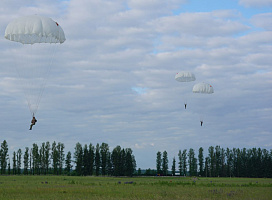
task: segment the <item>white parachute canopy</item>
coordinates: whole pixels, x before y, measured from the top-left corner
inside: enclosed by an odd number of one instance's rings
[[[26,98],[30,112],[34,115],[37,112],[52,66],[56,62],[53,58],[56,54],[56,48],[57,44],[62,44],[65,40],[64,32],[60,25],[50,18],[36,15],[32,15],[30,16],[24,16],[11,21],[7,26],[5,32],[5,38],[11,41],[11,51],[12,65],[16,70],[20,80],[20,84],[18,84],[18,88],[22,90]]]
[[[188,82],[195,81],[196,79],[194,74],[190,72],[184,71],[180,72],[175,75],[175,80],[179,82]]]
[[[36,15],[30,15],[32,16],[27,16],[21,17],[10,22],[6,28],[5,33],[5,38],[12,41],[19,42],[23,44],[46,43],[62,43],[65,41],[65,37],[64,32],[57,22],[54,21],[50,18],[45,17]]]
[[[194,92],[192,93],[199,93],[210,94],[214,93],[213,87],[209,84],[202,82],[204,83],[201,83],[195,84],[192,91]]]

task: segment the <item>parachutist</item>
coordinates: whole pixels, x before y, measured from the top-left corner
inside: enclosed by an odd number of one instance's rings
[[[32,127],[36,124],[37,120],[36,119],[34,115],[31,121],[30,129],[28,130],[32,130]]]
[[[202,127],[203,124],[203,121],[200,121]]]
[[[186,110],[186,108],[187,104],[185,103],[184,105]]]

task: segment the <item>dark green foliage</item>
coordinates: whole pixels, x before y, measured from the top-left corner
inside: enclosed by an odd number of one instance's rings
[[[166,150],[162,153],[158,152],[156,162],[157,166],[157,170],[151,169],[143,170],[139,169],[136,173],[136,161],[132,149],[128,148],[124,149],[117,145],[110,153],[108,144],[104,143],[95,147],[91,144],[88,146],[84,144],[84,149],[80,143],[76,144],[74,155],[74,160],[72,160],[72,154],[68,150],[65,160],[64,148],[64,144],[54,142],[50,148],[50,142],[42,143],[40,147],[34,143],[31,149],[26,146],[24,155],[20,149],[13,152],[12,161],[13,162],[11,166],[8,151],[8,146],[5,140],[1,144],[0,154],[1,174],[18,174],[22,173],[26,175],[33,174],[33,175],[48,174],[52,174],[59,175],[64,174],[63,169],[65,169],[65,174],[84,176],[96,174],[96,175],[123,176],[131,176],[135,173],[139,175],[156,176],[160,170],[162,175],[169,175],[168,168],[168,156]],[[272,150],[268,150],[259,148],[245,149],[234,148],[232,149],[228,148],[224,149],[219,146],[209,146],[206,158],[204,157],[203,148],[199,148],[197,160],[194,149],[190,148],[188,154],[186,149],[178,151],[178,169],[181,176],[187,175],[196,176],[219,177],[246,177],[259,178],[263,177],[272,178]],[[174,156],[171,170],[173,176],[176,171],[176,161]],[[72,163],[75,163],[75,170],[72,169]],[[23,170],[20,168],[23,163]]]
[[[199,174],[200,176],[204,176],[204,162],[203,149],[201,146],[199,149],[198,159],[199,163]]]
[[[162,167],[162,157],[160,156],[162,156],[160,151],[157,152],[156,166],[157,170],[157,174],[162,174],[161,165]]]
[[[183,151],[181,155],[182,163],[182,174],[180,175],[186,176],[187,170],[187,150],[186,149],[184,150]]]
[[[95,159],[94,151],[94,147],[90,142],[89,146],[88,157],[90,169],[89,170],[89,175],[93,175],[94,165],[94,157]]]
[[[22,152],[20,148],[19,148],[17,152],[17,156],[16,154],[17,158],[16,162],[17,160],[17,173],[20,174],[21,174],[21,162]]]
[[[197,159],[195,157],[195,153],[193,149],[191,148],[190,148],[188,153],[188,157],[189,171],[190,176],[196,176],[197,174]]]
[[[32,171],[33,175],[36,174],[40,174],[40,157],[38,147],[38,145],[34,143],[32,149],[32,169],[33,167]]]
[[[71,158],[72,156],[70,151],[69,150],[66,156],[65,165],[65,171],[67,175],[71,175],[70,174],[72,168],[71,161],[72,163]]]
[[[7,165],[8,155],[8,145],[5,139],[1,144],[0,155],[0,162],[1,170],[1,174],[5,174],[6,169]]]
[[[176,161],[174,156],[172,166],[172,175],[175,176],[176,166]]]
[[[13,174],[16,175],[17,173],[16,174],[17,170],[17,166],[16,163],[17,165],[16,158],[16,153],[14,150],[13,155]]]
[[[109,150],[109,148],[108,144],[104,143],[102,143],[100,147],[101,163],[101,173],[102,175],[106,175],[108,170],[107,169],[108,166],[107,165],[108,163],[107,162]]]
[[[82,173],[84,176],[89,175],[90,170],[90,166],[89,157],[88,148],[87,144],[85,144],[83,150],[83,158],[82,162],[83,166],[83,170]]]
[[[75,148],[74,157],[76,166],[75,167],[75,171],[77,175],[82,175],[83,159],[83,152],[82,145],[79,143],[77,143]]]
[[[162,165],[162,171],[163,175],[166,175],[164,176],[168,175],[168,156],[166,151],[163,152]]]
[[[101,160],[100,155],[101,157],[100,152],[100,148],[99,144],[96,145],[95,154],[95,174],[96,176],[100,175]]]

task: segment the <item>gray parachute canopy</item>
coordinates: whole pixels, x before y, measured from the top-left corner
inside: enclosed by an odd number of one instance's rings
[[[62,43],[65,41],[65,37],[64,32],[58,23],[54,21],[50,18],[45,17],[36,15],[32,15],[30,16],[26,16],[18,18],[9,23],[5,31],[5,38],[12,41],[19,42],[23,44],[46,43]]]
[[[204,83],[201,83],[195,84],[192,91],[194,92],[192,93],[199,93],[210,94],[214,93],[213,87],[209,84],[202,82]]]
[[[179,82],[188,82],[195,81],[196,79],[194,74],[190,72],[184,71],[182,71],[180,72],[175,75],[175,80]]]

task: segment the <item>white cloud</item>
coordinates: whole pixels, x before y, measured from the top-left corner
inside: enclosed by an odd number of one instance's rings
[[[251,22],[256,26],[264,29],[268,31],[272,31],[272,13],[261,13],[263,14],[259,14],[252,17]]]
[[[239,0],[239,4],[240,4],[246,7],[259,7],[272,6],[272,0]]]
[[[160,18],[153,22],[155,28],[158,32],[166,34],[188,34],[198,36],[221,36],[237,34],[245,31],[249,29],[249,27],[237,21],[232,20],[225,18],[219,18],[217,14],[207,12],[205,13],[182,13],[176,16],[169,16]]]

